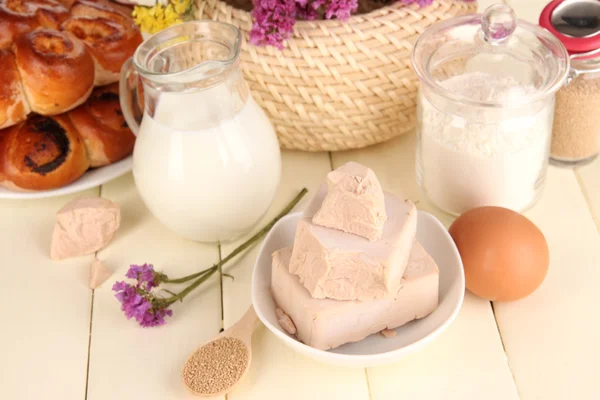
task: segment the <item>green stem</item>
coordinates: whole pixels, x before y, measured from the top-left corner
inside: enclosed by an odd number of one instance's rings
[[[226,263],[260,239],[269,232],[274,225],[282,218],[290,212],[301,199],[308,191],[306,188],[303,188],[301,192],[287,205],[285,209],[280,212],[273,220],[254,235],[248,240],[244,243],[232,251],[228,256],[223,259],[221,263],[224,264]]]
[[[211,267],[196,273],[180,278],[176,279],[165,279],[161,282],[175,284],[184,283],[194,279],[206,273],[211,270],[211,269],[215,266]]]
[[[221,320],[221,324],[220,331],[221,333],[224,329],[224,303],[223,296],[224,298],[223,291],[223,281],[222,262],[221,245],[219,242],[218,249],[219,260],[218,267],[219,276],[220,294],[220,302]]]
[[[309,190],[303,188],[299,194],[269,223],[245,242],[236,248],[226,257],[220,262],[222,266],[239,254],[251,246],[269,232],[272,227],[283,217],[289,213]],[[202,271],[177,279],[166,279],[162,282],[175,284],[184,283],[194,279],[210,271],[217,268],[219,264],[216,264]]]
[[[181,278],[173,280],[166,280],[163,282],[172,283],[181,283],[198,277],[199,278],[179,293],[163,300],[169,305],[177,301],[182,300],[191,292],[210,277],[214,273],[221,268],[223,264],[230,260],[256,242],[266,234],[283,216],[287,215],[308,191],[304,187],[301,192],[287,205],[285,209],[281,212],[268,224],[255,234],[252,237],[232,251],[229,255],[211,267],[200,272]]]
[[[217,270],[216,266],[209,269],[207,273],[203,275],[182,291],[176,295],[166,299],[167,304],[171,304],[177,301],[182,300],[191,292],[210,277]]]

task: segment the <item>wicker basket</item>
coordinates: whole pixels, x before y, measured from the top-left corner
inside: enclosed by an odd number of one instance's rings
[[[275,48],[248,45],[248,33],[253,25],[250,13],[233,7],[220,0],[196,0],[196,18],[223,21],[238,27],[245,37],[242,55],[242,68],[254,97],[265,110],[276,128],[280,143],[283,148],[313,151],[333,151],[359,148],[385,141],[415,129],[415,103],[418,81],[410,65],[410,53],[417,36],[433,23],[458,15],[475,12],[477,3],[457,0],[440,0],[425,8],[420,8],[416,5],[405,6],[400,2],[366,14],[353,16],[344,23],[336,20],[320,21],[299,21],[282,51]]]

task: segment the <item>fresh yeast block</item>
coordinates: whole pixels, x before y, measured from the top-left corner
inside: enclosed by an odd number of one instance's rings
[[[93,253],[105,247],[113,238],[120,225],[120,208],[117,204],[107,199],[95,197],[83,197],[72,200],[57,213],[57,220],[52,234],[51,251],[51,259],[59,260]]]
[[[387,219],[383,190],[374,172],[370,169],[355,162],[349,162],[327,174],[328,193],[319,209],[315,214],[312,221],[314,224],[355,234],[374,242],[382,238],[384,224]]]
[[[328,299],[316,299],[311,297],[297,277],[289,272],[288,265],[292,252],[290,247],[276,251],[273,255],[272,276],[272,294],[277,305],[290,317],[296,329],[296,337],[307,345],[322,350],[334,348],[346,343],[359,341],[370,335],[386,329],[394,329],[415,319],[424,318],[438,307],[438,293],[439,271],[434,261],[418,242],[415,242],[407,269],[401,285],[394,297],[368,301],[343,301]]]
[[[327,194],[327,185],[322,185],[312,202],[298,223],[289,271],[299,277],[301,282],[314,298],[329,298],[339,300],[368,300],[394,296],[400,284],[416,234],[417,220],[417,210],[412,202],[398,198],[391,194],[385,193],[385,206],[388,219],[384,227],[382,239],[376,242],[371,242],[363,237],[314,224],[312,220]]]

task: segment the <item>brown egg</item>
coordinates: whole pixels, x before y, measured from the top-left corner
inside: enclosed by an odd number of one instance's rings
[[[494,301],[512,301],[528,296],[544,281],[549,265],[549,250],[544,236],[537,226],[524,216],[511,210],[499,207],[479,207],[462,214],[450,227],[449,231],[457,246],[463,262],[467,289],[477,296]]]

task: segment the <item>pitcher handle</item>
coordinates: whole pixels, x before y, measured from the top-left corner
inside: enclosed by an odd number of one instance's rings
[[[138,134],[143,114],[143,107],[144,101],[143,94],[143,90],[139,76],[132,63],[132,58],[129,58],[123,65],[121,69],[119,86],[121,110],[126,121],[133,134],[137,136]]]

